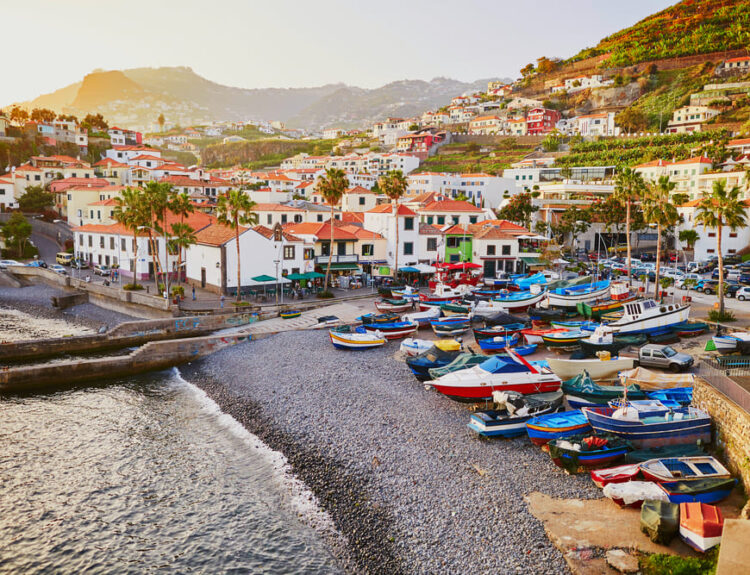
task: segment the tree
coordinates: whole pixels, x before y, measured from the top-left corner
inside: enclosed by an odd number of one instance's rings
[[[520,71],[520,72],[524,78],[525,78],[535,73],[535,68],[534,64],[530,63],[523,67]]]
[[[612,197],[624,205],[626,209],[626,233],[627,255],[628,279],[629,285],[632,281],[631,274],[632,269],[631,252],[631,207],[633,203],[641,199],[645,191],[645,183],[640,174],[629,168],[624,168],[619,170],[615,177],[615,189]]]
[[[168,244],[170,249],[170,253],[178,256],[178,281],[181,276],[182,260],[182,254],[185,249],[195,244],[197,240],[192,227],[188,224],[181,222],[177,222],[171,225],[171,236]]]
[[[736,185],[727,191],[726,180],[718,180],[713,183],[712,193],[708,194],[704,193],[703,197],[700,201],[696,211],[695,224],[702,223],[705,231],[705,227],[716,228],[718,265],[719,273],[719,284],[717,292],[719,299],[719,318],[724,317],[724,274],[722,248],[722,230],[726,225],[733,231],[746,225],[746,218],[745,207],[742,201],[740,190]]]
[[[252,211],[256,204],[243,191],[235,189],[229,189],[226,194],[219,197],[217,202],[216,211],[218,220],[221,224],[226,225],[235,231],[235,237],[237,256],[237,287],[236,302],[241,301],[241,260],[239,234],[239,229],[241,225],[256,225],[258,222],[258,214]]]
[[[192,228],[186,224],[184,224],[184,218],[189,214],[193,213],[195,209],[187,193],[183,192],[183,193],[172,195],[169,201],[169,210],[174,214],[180,218],[180,229],[184,231],[184,227],[190,228],[190,232],[192,233]],[[182,248],[186,248],[191,244],[185,245],[181,245],[185,242],[177,242],[180,246],[178,253],[178,282],[181,278]],[[173,235],[175,232],[175,226],[179,224],[172,224],[172,229]]]
[[[656,262],[655,273],[655,297],[659,300],[659,278],[660,274],[662,233],[663,229],[671,227],[677,224],[680,217],[675,206],[670,200],[670,195],[676,184],[670,181],[669,176],[663,175],[654,183],[649,183],[647,192],[644,197],[643,206],[644,219],[651,224],[656,224],[657,230]]]
[[[505,219],[523,226],[529,229],[530,225],[531,215],[540,209],[532,204],[532,194],[525,192],[516,195],[510,199],[506,205],[497,212],[498,218]]]
[[[25,122],[29,119],[29,114],[27,110],[15,106],[11,109],[9,119],[14,123],[19,125]]]
[[[32,233],[32,226],[20,212],[14,212],[6,223],[2,227],[2,233],[8,246],[15,246],[16,255],[23,258],[26,244]]]
[[[128,187],[122,191],[120,196],[115,198],[115,207],[112,214],[113,219],[127,228],[133,233],[133,252],[134,252],[131,269],[133,276],[133,285],[137,287],[137,275],[136,271],[138,258],[138,249],[137,236],[139,229],[148,224],[148,210],[146,210],[142,189]]]
[[[109,127],[107,122],[101,113],[95,114],[87,114],[81,124],[82,127],[90,131],[97,132],[106,132]]]
[[[549,226],[548,226],[547,222],[541,221],[537,221],[534,226],[534,231],[536,234],[546,236],[549,230]]]
[[[36,185],[27,187],[23,195],[19,197],[18,202],[20,210],[24,212],[41,213],[54,205],[54,195],[44,190],[41,186]]]
[[[45,108],[36,108],[31,111],[30,118],[32,121],[41,122],[53,122],[57,118],[57,114],[53,111]]]
[[[629,133],[634,132],[643,132],[648,126],[648,118],[641,109],[630,107],[617,114],[616,119],[616,123]]]
[[[162,267],[157,242],[153,232],[162,233],[165,237],[165,252],[166,250],[166,213],[168,208],[172,186],[163,182],[150,181],[146,185],[143,192],[144,206],[148,213],[148,225],[144,226],[147,230],[148,234],[154,272],[154,276],[158,283],[158,277],[160,273],[166,273],[168,264]],[[168,262],[168,257],[165,256],[165,261]]]
[[[547,73],[552,72],[558,68],[559,62],[549,58],[545,57],[537,58],[537,64],[536,68],[539,73]]]
[[[349,186],[349,182],[345,172],[341,169],[329,168],[322,177],[318,181],[317,186],[317,191],[322,195],[326,202],[330,207],[330,238],[328,264],[327,264],[325,280],[325,289],[327,292],[329,283],[331,262],[333,256],[334,236],[334,207],[340,202],[343,195]]]
[[[165,118],[162,112],[159,116],[157,120],[157,121],[160,127],[160,132],[163,132],[165,123]]]
[[[380,178],[380,187],[383,193],[390,199],[393,206],[393,213],[395,218],[396,242],[395,259],[394,280],[398,275],[398,257],[400,248],[399,229],[398,203],[408,187],[408,182],[401,170],[391,170],[384,176]]]
[[[564,234],[571,233],[574,238],[579,235],[583,234],[590,228],[591,220],[591,212],[588,210],[581,210],[575,205],[570,205],[562,214],[557,229],[558,233],[563,234],[563,245],[564,243]]]
[[[542,146],[545,152],[554,152],[558,150],[560,145],[560,134],[555,130],[544,138],[542,142]]]
[[[688,247],[688,250],[693,250],[695,244],[699,238],[699,235],[697,231],[693,229],[684,229],[679,232],[678,239],[682,242],[686,243]]]

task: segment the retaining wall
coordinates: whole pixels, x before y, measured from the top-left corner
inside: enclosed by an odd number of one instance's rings
[[[149,343],[127,355],[86,360],[77,360],[55,363],[4,369],[0,372],[0,393],[19,393],[94,381],[105,382],[114,378],[173,367],[200,358],[229,346],[249,341],[251,336],[245,335],[214,336]]]
[[[62,354],[81,353],[142,345],[149,342],[177,338],[198,337],[217,330],[246,325],[258,320],[258,314],[246,313],[138,321],[122,323],[104,334],[99,334],[29,341],[9,342],[0,345],[0,361],[21,361],[48,357]]]
[[[702,409],[710,414],[715,428],[715,443],[723,453],[727,466],[732,473],[740,476],[746,490],[750,488],[750,414],[702,379],[696,378],[693,390],[693,405]]]

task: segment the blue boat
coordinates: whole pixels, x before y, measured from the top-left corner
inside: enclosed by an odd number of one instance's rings
[[[509,324],[499,325],[491,327],[479,328],[474,328],[473,331],[476,340],[492,338],[518,332],[526,327],[524,323],[511,323]]]
[[[693,393],[693,387],[684,387],[682,388],[672,388],[647,392],[647,396],[651,399],[655,399],[663,402],[667,402],[671,401],[679,403],[682,406],[687,406],[692,403]]]
[[[526,430],[529,437],[532,442],[537,445],[544,445],[553,439],[561,438],[591,431],[591,426],[586,418],[580,410],[573,410],[560,413],[546,415],[529,420],[526,424]]]
[[[584,407],[582,411],[595,431],[618,435],[630,441],[636,448],[695,443],[711,443],[711,418],[706,412],[690,407],[673,410],[664,415],[654,415],[647,412],[641,413],[634,409],[629,411],[629,417],[623,418],[622,411],[614,408]]]
[[[429,371],[431,369],[442,367],[450,364],[458,357],[465,352],[459,351],[449,351],[443,350],[434,345],[432,348],[416,356],[407,358],[406,363],[418,380],[423,381],[431,379]]]
[[[581,331],[595,331],[600,325],[600,323],[591,321],[577,321],[557,320],[552,320],[549,325],[555,328],[577,329]]]
[[[516,333],[508,336],[503,336],[491,338],[481,339],[476,342],[483,351],[490,352],[498,352],[502,351],[506,348],[511,347],[518,343],[519,339],[519,335]]]
[[[484,437],[503,437],[507,438],[521,436],[525,433],[525,423],[535,417],[557,411],[561,406],[563,398],[560,391],[548,393],[522,396],[524,395],[511,392],[504,394],[506,398],[504,404],[495,404],[496,409],[477,411],[470,416],[469,428]]]
[[[454,315],[430,320],[430,324],[433,326],[452,326],[458,324],[470,323],[471,319],[467,316]]]
[[[514,283],[522,290],[528,290],[531,285],[540,284],[546,284],[547,282],[546,278],[543,273],[537,273],[528,277],[523,277],[514,279]]]
[[[587,284],[583,284],[567,287],[563,287],[550,290],[548,296],[550,306],[566,308],[577,308],[578,303],[586,303],[598,300],[609,298],[610,282],[607,280]]]
[[[513,353],[519,356],[525,356],[530,355],[536,352],[537,348],[537,344],[531,344],[527,345],[517,346],[513,348]],[[501,358],[505,357],[509,357],[508,354],[503,353],[495,354],[495,356]]]
[[[610,466],[625,456],[633,448],[628,442],[620,437],[609,435],[604,436],[589,433],[585,433],[552,440],[548,444],[550,456],[555,464],[573,473],[577,472],[581,468],[597,469]]]
[[[697,502],[709,504],[714,504],[728,498],[738,481],[732,478],[708,478],[703,480],[660,482],[659,484],[672,503],[682,503]]]

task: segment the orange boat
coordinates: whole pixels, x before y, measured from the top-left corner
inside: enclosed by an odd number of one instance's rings
[[[680,536],[688,545],[701,552],[707,551],[721,542],[724,520],[720,509],[716,506],[698,502],[680,503],[680,523],[679,532]]]

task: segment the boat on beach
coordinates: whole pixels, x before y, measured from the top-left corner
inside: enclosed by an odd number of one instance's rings
[[[594,385],[592,380],[598,381],[615,379],[620,371],[632,369],[634,364],[634,358],[614,358],[606,360],[602,360],[597,358],[576,360],[568,359],[548,358],[551,369],[564,380],[571,380],[585,373],[589,381]],[[620,397],[624,390],[622,386],[615,386],[619,387]],[[644,393],[635,399],[642,399],[646,397]],[[583,384],[586,379],[581,379],[579,383]]]
[[[627,303],[623,307],[623,316],[618,320],[609,324],[615,334],[647,334],[651,335],[669,333],[671,326],[685,322],[689,319],[690,305],[658,303],[652,299],[644,299]]]
[[[686,481],[682,480],[670,482],[662,482],[658,484],[671,502],[676,503],[696,502],[710,504],[718,503],[729,497],[737,482],[735,478],[708,478],[694,481]]]
[[[724,520],[721,511],[718,507],[701,503],[680,503],[680,512],[679,535],[684,542],[697,551],[704,552],[720,544],[723,531]]]
[[[600,300],[606,296],[610,288],[610,282],[606,280],[591,283],[553,289],[548,292],[548,301],[550,306],[576,309],[578,303],[589,302]]]
[[[547,444],[552,461],[558,466],[575,473],[579,468],[593,469],[605,467],[623,458],[632,448],[628,441],[617,436],[585,433],[566,437],[553,439]]]
[[[522,323],[514,323],[512,324],[508,324],[497,326],[481,328],[474,328],[473,331],[475,339],[476,340],[492,338],[500,336],[504,336],[519,332],[526,326]]]
[[[709,478],[730,478],[732,474],[717,460],[711,456],[696,456],[694,457],[682,457],[655,459],[640,464],[642,474],[645,479],[658,482],[699,480]]]
[[[400,316],[396,313],[388,312],[390,313],[376,314],[370,313],[360,316],[356,319],[360,321],[365,325],[371,324],[386,323],[390,323],[395,322],[400,320]]]
[[[428,306],[427,310],[419,312],[408,313],[403,316],[403,320],[406,321],[416,322],[421,327],[429,325],[431,320],[439,318],[441,314],[440,306]]]
[[[585,318],[593,320],[599,320],[603,314],[614,312],[621,310],[624,303],[636,300],[638,296],[632,295],[626,282],[621,282],[612,282],[610,288],[610,299],[603,300],[595,302],[579,302],[576,306],[578,313]]]
[[[433,347],[418,355],[406,358],[407,365],[415,376],[420,381],[425,381],[431,379],[430,370],[448,365],[461,355],[467,355],[459,350],[447,350],[433,345]]]
[[[522,291],[502,293],[488,301],[478,301],[475,310],[477,315],[487,316],[501,311],[506,312],[521,312],[542,301],[545,297],[546,293],[543,289],[536,293],[533,291]]]
[[[646,533],[653,542],[665,545],[669,545],[671,541],[679,531],[680,515],[679,505],[670,502],[656,501],[644,501],[641,509],[640,524],[640,528],[642,532]]]
[[[622,483],[632,481],[638,477],[640,473],[640,464],[636,463],[630,463],[612,467],[593,470],[590,473],[591,478],[597,487],[601,488],[611,483]]]
[[[579,346],[579,341],[587,336],[587,332],[583,332],[579,330],[568,330],[566,331],[550,333],[542,335],[542,339],[545,346],[551,351],[575,351]]]
[[[467,369],[485,362],[489,358],[485,355],[465,352],[465,353],[460,354],[450,363],[440,367],[428,368],[429,375],[429,379],[435,380],[443,376],[456,371]]]
[[[300,317],[302,313],[301,310],[290,310],[286,311],[280,312],[279,316],[283,319],[292,319],[298,317]]]
[[[553,439],[570,436],[591,431],[591,427],[586,417],[582,414],[580,410],[573,410],[564,412],[545,415],[531,419],[526,424],[526,431],[531,441],[536,445],[541,446],[545,445]]]
[[[478,340],[477,343],[482,350],[488,353],[498,353],[509,347],[512,347],[518,343],[519,339],[519,335],[515,333],[507,335],[491,338],[486,338]]]
[[[418,355],[430,349],[435,346],[448,350],[460,350],[460,343],[454,340],[443,340],[437,341],[420,339],[411,337],[405,339],[400,346],[400,351],[409,357]]]
[[[674,388],[651,391],[647,392],[647,396],[651,399],[655,399],[663,402],[668,401],[676,402],[683,406],[687,406],[692,403],[693,393],[693,387],[680,387],[678,388]]]
[[[470,417],[468,427],[480,435],[486,437],[516,437],[524,434],[526,422],[535,417],[558,410],[562,404],[562,392],[529,395],[507,392],[493,392],[493,409],[474,412]]]
[[[708,330],[709,327],[707,323],[699,322],[682,322],[672,325],[669,329],[679,337],[693,337],[701,334]]]
[[[471,318],[466,316],[453,316],[449,317],[439,318],[430,321],[430,324],[435,334],[441,336],[454,336],[459,335],[467,331],[471,328]]]
[[[403,299],[398,300],[394,299],[382,299],[374,302],[374,305],[379,312],[391,312],[398,313],[403,312],[410,308],[413,305],[410,301]]]
[[[622,385],[616,385],[606,386],[595,383],[585,370],[577,376],[564,380],[561,386],[568,404],[573,408],[578,408],[586,406],[606,406],[611,400],[622,397],[625,389]],[[647,395],[636,386],[630,386],[627,391],[629,399],[645,399]],[[558,374],[553,363],[553,359],[549,359],[550,367]]]
[[[448,304],[441,304],[440,309],[444,316],[448,317],[453,316],[466,316],[473,311],[473,306],[469,305],[463,305],[455,303]]]
[[[404,338],[416,332],[418,328],[418,324],[415,322],[410,322],[398,321],[400,322],[385,323],[367,324],[364,326],[367,331],[379,331],[388,340]]]
[[[569,330],[562,328],[544,328],[540,329],[530,328],[522,329],[520,332],[523,336],[525,340],[528,344],[539,344],[543,343],[542,336],[546,334],[560,332]]]
[[[712,340],[717,351],[721,353],[738,350],[744,353],[743,347],[750,349],[750,333],[738,331],[724,335],[713,335]]]
[[[360,327],[353,330],[347,326],[343,326],[340,328],[336,328],[329,330],[329,335],[331,342],[336,349],[349,350],[362,350],[371,349],[385,345],[387,340],[379,331],[369,332]]]
[[[596,328],[592,334],[587,337],[580,340],[580,345],[582,352],[589,356],[595,356],[597,352],[606,351],[615,354],[629,346],[639,346],[645,344],[648,337],[642,334],[630,335],[615,335],[614,331],[606,325],[601,325]]]

